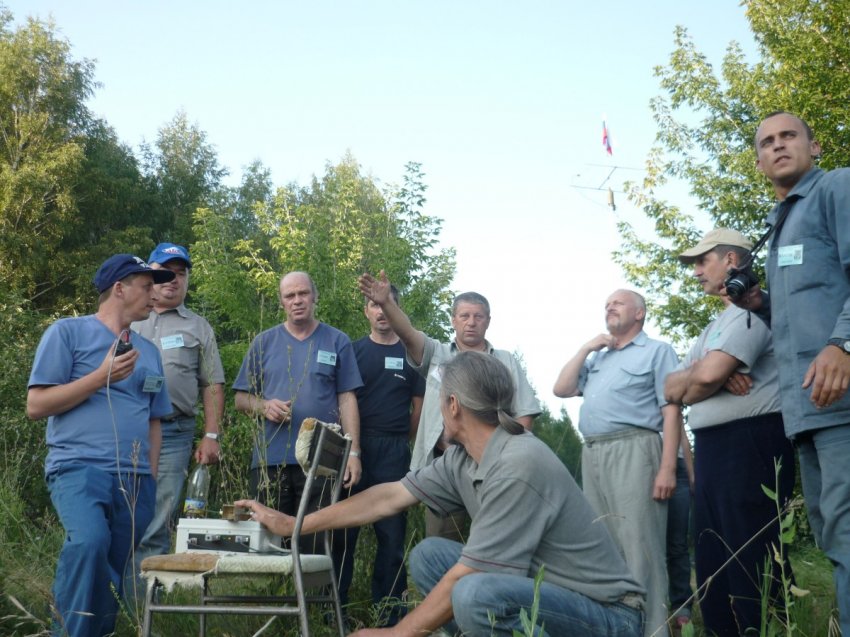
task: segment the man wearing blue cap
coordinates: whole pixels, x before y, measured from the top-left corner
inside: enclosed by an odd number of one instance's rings
[[[67,535],[59,556],[54,584],[54,634],[98,637],[113,632],[122,584],[122,574],[133,547],[152,518],[155,495],[155,480],[160,444],[160,419],[171,410],[158,350],[148,339],[129,333],[130,322],[145,318],[153,307],[153,285],[174,279],[173,271],[155,270],[138,257],[118,253],[101,264],[93,280],[100,295],[96,314],[59,320],[47,329],[38,347],[28,385],[27,412],[30,419],[48,418],[46,478],[51,499]]]
[[[161,243],[150,253],[149,264],[156,270],[174,272],[174,279],[154,287],[153,311],[145,320],[134,322],[131,328],[155,343],[161,354],[172,409],[162,420],[162,442],[157,480],[155,516],[147,529],[134,557],[134,573],[138,574],[142,559],[151,555],[167,554],[170,550],[174,515],[178,508],[192,451],[196,425],[197,404],[200,395],[204,414],[204,433],[195,449],[194,456],[196,462],[206,464],[218,462],[220,425],[224,407],[224,374],[214,333],[208,321],[185,307],[184,303],[188,288],[191,260],[186,247],[170,243]],[[124,588],[128,601],[138,597],[143,590],[143,583],[128,579]]]

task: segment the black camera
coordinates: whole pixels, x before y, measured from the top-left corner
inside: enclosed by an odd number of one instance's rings
[[[115,356],[119,356],[124,354],[132,350],[133,346],[130,340],[130,335],[128,330],[123,330],[119,336],[118,343],[115,350]]]
[[[759,280],[753,271],[751,265],[751,258],[741,268],[733,268],[728,271],[728,275],[724,283],[727,296],[734,302],[739,300],[745,296],[750,289],[759,284]]]

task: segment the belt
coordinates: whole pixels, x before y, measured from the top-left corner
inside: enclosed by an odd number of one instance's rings
[[[172,416],[160,418],[160,423],[174,422],[179,420],[190,419],[194,419],[196,416],[188,416],[181,414]]]
[[[659,432],[655,430],[637,426],[633,426],[628,429],[623,430],[607,434],[594,435],[584,436],[584,440],[585,446],[591,446],[597,443],[610,442],[641,436],[652,435],[659,436]]]

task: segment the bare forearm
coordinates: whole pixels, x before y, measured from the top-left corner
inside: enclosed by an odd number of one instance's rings
[[[670,373],[666,378],[664,387],[665,399],[670,403],[680,405],[682,404],[690,382],[690,368]]]
[[[219,433],[221,420],[225,406],[224,401],[224,389],[222,384],[215,384],[204,387],[202,391],[202,402],[204,410],[204,414],[205,432],[212,433]]]
[[[355,392],[344,392],[338,395],[338,401],[340,413],[341,425],[345,433],[351,438],[352,442],[351,447],[352,451],[360,451],[360,427],[359,412]]]
[[[453,618],[452,597],[453,588],[461,578],[476,571],[462,564],[458,563],[449,570],[416,608],[404,617],[397,627],[397,634],[407,637],[417,637],[430,634],[445,624]]]
[[[415,328],[410,321],[409,318],[391,297],[381,307],[393,331],[398,335],[410,357],[417,365],[421,363],[423,357],[425,338],[424,334]]]
[[[313,533],[325,530],[362,526],[398,513],[419,502],[400,482],[380,484],[339,502],[332,506],[320,510],[305,517],[302,529],[303,533]]]
[[[662,408],[663,420],[663,441],[661,467],[675,472],[683,425],[681,411],[678,405],[667,405]]]
[[[241,391],[237,391],[235,394],[235,406],[238,411],[250,414],[255,416],[263,414],[265,400],[261,396]]]
[[[106,384],[106,377],[100,368],[81,378],[66,384],[51,386],[33,387],[28,390],[27,399],[27,415],[32,419],[38,419],[59,414],[66,412],[82,403]]]
[[[553,392],[557,397],[566,398],[577,396],[579,393],[578,384],[580,373],[585,362],[592,350],[584,346],[563,367],[553,387]]]

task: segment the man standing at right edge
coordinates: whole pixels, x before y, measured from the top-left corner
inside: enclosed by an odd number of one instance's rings
[[[758,169],[772,182],[778,203],[767,217],[767,225],[778,226],[771,240],[766,267],[771,297],[774,346],[779,368],[783,419],[786,433],[798,448],[803,489],[812,531],[818,544],[832,562],[842,633],[850,636],[850,440],[850,397],[847,393],[850,376],[850,172],[845,168],[826,173],[813,165],[821,150],[808,125],[795,115],[777,111],[762,121],[754,137]],[[761,299],[756,288],[745,300]],[[788,211],[781,225],[778,220],[787,207]]]

